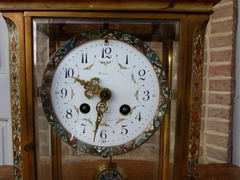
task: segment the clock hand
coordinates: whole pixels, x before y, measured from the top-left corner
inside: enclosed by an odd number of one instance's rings
[[[105,102],[101,100],[101,101],[97,103],[96,108],[97,112],[97,116],[95,124],[94,137],[93,142],[95,142],[95,139],[98,128],[103,118],[104,114],[107,110],[108,108],[106,102]]]
[[[75,80],[76,81],[80,83],[80,84],[84,86],[85,92],[84,91],[85,96],[89,99],[93,97],[94,95],[99,94],[100,90],[102,89],[99,85],[99,78],[95,77],[93,78],[89,81],[85,81],[81,79],[73,77]]]
[[[73,77],[74,79],[82,85],[84,86],[85,90],[85,96],[89,99],[95,95],[97,94],[100,99],[101,99],[100,102],[97,103],[96,108],[97,112],[97,116],[95,124],[94,137],[93,141],[95,142],[95,137],[99,126],[103,118],[104,114],[107,110],[108,109],[106,101],[107,102],[111,97],[111,91],[107,88],[101,88],[99,85],[99,78],[95,77],[93,78],[89,81],[85,81],[81,79]]]
[[[103,88],[99,91],[98,95],[101,100],[101,101],[97,103],[96,108],[97,112],[97,116],[95,124],[94,137],[93,141],[95,142],[95,139],[98,128],[103,118],[104,114],[107,110],[108,109],[107,102],[111,97],[111,91],[107,88]]]

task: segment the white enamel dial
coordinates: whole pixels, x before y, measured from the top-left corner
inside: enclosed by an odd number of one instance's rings
[[[133,150],[141,145],[150,138],[159,126],[164,116],[167,107],[168,93],[167,83],[160,59],[156,55],[145,43],[136,37],[119,31],[107,30],[93,30],[73,37],[60,47],[52,57],[47,66],[43,75],[41,97],[44,113],[49,123],[56,132],[66,143],[79,150],[89,154],[105,156],[121,154]]]
[[[159,103],[159,85],[157,76],[152,65],[142,53],[134,47],[121,41],[111,39],[106,43],[104,39],[89,41],[75,48],[63,58],[55,71],[52,81],[51,90],[51,99],[54,110],[58,119],[61,124],[72,136],[81,141],[92,145],[101,146],[114,146],[124,144],[139,136],[148,126],[154,117]],[[99,77],[99,86],[110,89],[112,96],[107,102],[108,109],[103,118],[96,133],[96,139],[94,140],[95,121],[97,116],[96,105],[100,100],[97,95],[89,99],[84,94],[84,87],[72,77],[87,81],[95,77]],[[127,114],[121,113],[121,111],[127,108],[131,108]],[[81,106],[90,108],[88,113],[82,110]]]

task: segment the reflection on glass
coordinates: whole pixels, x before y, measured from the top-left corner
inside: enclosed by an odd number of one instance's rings
[[[80,33],[95,29],[99,29],[106,28],[123,31],[138,37],[147,43],[151,47],[166,66],[165,72],[169,72],[169,68],[172,73],[167,75],[170,82],[171,89],[177,90],[177,80],[178,48],[178,21],[156,20],[141,20],[109,19],[87,20],[76,18],[33,18],[33,33],[34,79],[35,88],[40,87],[44,70],[51,56],[61,44],[70,38]],[[110,161],[110,157],[104,158],[85,154],[71,147],[59,139],[51,129],[43,113],[40,96],[35,101],[35,126],[37,170],[38,179],[91,179],[95,170],[101,163]],[[160,163],[161,156],[160,152],[162,151],[160,143],[160,134],[164,134],[159,130],[144,144],[140,147],[128,153],[113,157],[112,160],[124,167],[128,174],[130,179],[152,179],[150,180],[158,179],[162,176],[158,173],[164,164]],[[175,135],[175,117],[176,103],[173,99],[170,104],[169,119],[164,121],[170,121],[170,131],[167,139],[170,149],[168,154],[169,164],[169,179],[172,179],[174,159]],[[165,49],[170,47],[170,56],[166,56]],[[171,46],[166,47],[164,41],[170,42]],[[171,68],[167,66],[170,59]]]

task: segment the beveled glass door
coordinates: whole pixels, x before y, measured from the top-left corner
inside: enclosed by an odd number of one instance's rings
[[[161,126],[151,139],[140,147],[128,153],[112,157],[111,160],[121,165],[127,171],[129,178],[133,180],[144,179],[149,180],[166,178],[173,179],[173,171],[175,143],[176,102],[175,101],[177,89],[178,58],[179,44],[179,21],[167,20],[155,20],[148,19],[144,20],[132,19],[121,19],[117,18],[113,19],[107,18],[100,19],[72,18],[46,18],[40,17],[38,18],[32,18],[33,42],[33,65],[35,97],[35,144],[37,175],[38,179],[91,179],[95,170],[101,163],[110,161],[109,157],[105,158],[82,153],[82,152],[71,147],[62,140],[50,126],[43,112],[40,95],[40,90],[42,78],[45,68],[52,54],[68,39],[78,34],[95,29],[111,29],[123,31],[139,38],[149,45],[155,52],[161,60],[168,78],[168,85],[170,89],[170,96],[171,100],[168,106],[168,110],[164,120]]]

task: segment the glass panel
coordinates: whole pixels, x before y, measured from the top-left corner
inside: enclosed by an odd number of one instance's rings
[[[152,48],[161,60],[167,73],[170,88],[177,90],[177,80],[178,48],[179,25],[178,21],[160,20],[99,19],[94,20],[77,18],[33,18],[33,33],[34,65],[35,87],[37,91],[40,90],[36,87],[41,87],[42,76],[49,60],[52,55],[60,45],[70,38],[80,33],[95,29],[101,29],[106,28],[123,31],[129,34],[136,36],[142,40]],[[100,164],[110,161],[110,157],[106,158],[89,155],[76,150],[64,142],[56,135],[55,131],[52,131],[43,111],[40,97],[36,97],[36,103],[35,113],[35,126],[37,170],[38,179],[92,179],[93,173]],[[138,148],[128,153],[116,156],[114,156],[111,160],[119,164],[125,169],[128,174],[130,179],[134,180],[145,179],[158,179],[162,176],[158,173],[162,171],[164,164],[160,163],[162,149],[160,145],[161,141],[159,136],[165,133],[160,131],[160,127],[158,130],[148,141]],[[172,179],[174,159],[175,135],[175,119],[176,103],[172,99],[168,118],[164,121],[170,121],[170,128],[169,137],[166,137],[169,147],[168,157],[169,161],[167,164],[169,171],[169,179]],[[166,56],[166,51],[168,52]]]
[[[168,83],[171,83],[172,96],[173,96],[171,101],[170,104],[170,139],[169,146],[170,144],[169,161],[169,179],[173,179],[173,172],[174,172],[173,168],[174,162],[174,157],[175,139],[175,132],[176,126],[175,128],[176,118],[176,114],[177,106],[176,101],[177,87],[177,83],[178,65],[178,61],[179,47],[179,43],[175,41],[173,41],[173,48],[171,60],[172,60],[171,71],[172,71],[171,76],[171,82]]]

